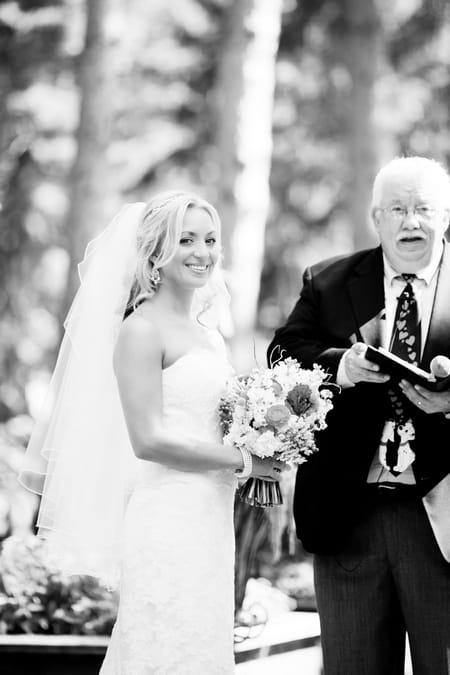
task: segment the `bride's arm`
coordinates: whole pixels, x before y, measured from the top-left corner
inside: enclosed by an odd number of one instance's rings
[[[174,429],[164,428],[162,413],[162,361],[163,351],[158,330],[150,322],[135,314],[123,323],[115,351],[114,366],[119,388],[119,393],[132,446],[137,458],[157,462],[182,471],[204,471],[222,469],[242,469],[243,465],[242,455],[238,449],[217,443],[203,442],[185,437]],[[273,470],[274,462],[254,457],[254,466],[253,475],[275,479],[277,475]]]

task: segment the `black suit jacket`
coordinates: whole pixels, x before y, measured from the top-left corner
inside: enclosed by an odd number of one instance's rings
[[[351,534],[354,525],[370,506],[367,499],[366,480],[370,465],[379,445],[384,424],[389,414],[388,385],[361,383],[344,390],[334,398],[334,407],[327,417],[328,427],[317,435],[318,452],[298,469],[294,502],[294,514],[298,535],[307,551],[321,553],[338,552]],[[325,261],[306,270],[300,298],[284,326],[277,330],[268,350],[268,356],[277,345],[308,369],[316,362],[323,366],[335,381],[339,362],[344,352],[357,340],[376,346],[380,344],[380,322],[384,310],[383,251],[379,247],[344,257]],[[425,495],[450,472],[450,422],[441,414],[428,415],[411,405],[411,413],[416,431],[414,473],[421,494]],[[450,357],[450,250],[446,244],[441,263],[429,330],[420,366],[428,371],[431,359],[439,353]]]

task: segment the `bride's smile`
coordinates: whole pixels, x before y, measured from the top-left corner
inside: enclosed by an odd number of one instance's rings
[[[173,288],[195,289],[201,287],[207,282],[219,259],[221,250],[220,233],[216,228],[209,214],[202,208],[194,207],[188,209],[184,218],[183,229],[180,235],[178,247],[173,258],[161,269],[163,284]]]
[[[205,274],[210,268],[210,266],[208,265],[203,265],[187,264],[186,266],[190,269],[195,273],[201,275]]]

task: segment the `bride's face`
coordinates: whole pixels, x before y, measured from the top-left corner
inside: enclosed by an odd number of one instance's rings
[[[187,288],[195,289],[203,286],[208,280],[220,256],[221,247],[220,242],[220,233],[206,211],[197,207],[187,209],[177,250],[171,261],[162,268],[162,277],[165,283],[170,283]]]

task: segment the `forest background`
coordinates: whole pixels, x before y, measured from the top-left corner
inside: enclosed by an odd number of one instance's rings
[[[397,154],[420,154],[450,164],[450,4],[445,0],[117,0],[25,0],[14,2],[0,0],[0,371],[0,538],[31,531],[37,501],[17,486],[16,471],[51,374],[62,333],[61,325],[77,285],[77,268],[87,242],[100,231],[123,202],[144,201],[160,189],[193,188],[216,205],[223,220],[226,274],[232,297],[233,331],[227,333],[236,368],[243,372],[265,360],[265,347],[298,298],[303,268],[325,257],[346,253],[376,242],[368,214],[372,179],[381,165]]]

